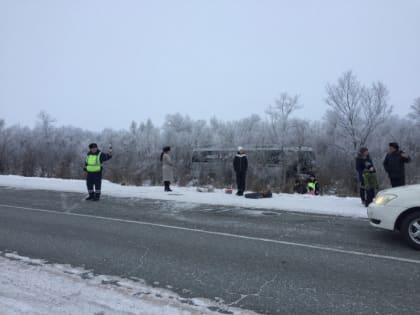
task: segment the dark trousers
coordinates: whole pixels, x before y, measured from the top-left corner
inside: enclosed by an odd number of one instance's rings
[[[366,190],[364,188],[360,187],[359,190],[361,200],[363,204],[365,203],[366,199]]]
[[[238,172],[236,173],[236,177],[238,192],[243,193],[245,191],[246,179],[246,172]]]
[[[101,191],[101,184],[102,176],[102,172],[88,172],[86,182],[89,195],[90,194],[97,193],[95,194],[100,195]]]
[[[392,188],[393,187],[397,187],[406,185],[405,184],[405,178],[403,177],[399,178],[390,178]]]
[[[366,194],[365,205],[367,206],[373,201],[375,194],[375,189],[371,188],[373,189],[366,189],[365,192],[366,190]]]

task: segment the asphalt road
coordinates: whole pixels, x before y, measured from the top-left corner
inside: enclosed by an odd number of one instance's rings
[[[266,314],[420,314],[420,252],[407,248],[397,233],[377,230],[369,226],[367,220],[230,207],[192,204],[131,198],[117,198],[105,197],[99,202],[85,202],[82,194],[15,189],[0,187],[0,251],[15,251],[21,255],[87,268],[99,274],[114,275],[129,278],[141,278],[151,285],[170,289],[185,297],[203,297]]]

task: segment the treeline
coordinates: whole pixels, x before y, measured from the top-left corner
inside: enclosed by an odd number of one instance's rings
[[[282,93],[266,111],[265,116],[253,115],[241,120],[226,122],[213,117],[208,121],[192,119],[186,115],[176,114],[167,115],[164,123],[160,128],[151,121],[134,122],[125,130],[106,129],[101,132],[94,132],[69,126],[61,126],[47,113],[41,111],[34,128],[15,125],[8,126],[4,120],[0,120],[0,174],[68,178],[84,178],[83,165],[89,142],[97,142],[102,150],[107,151],[109,143],[113,145],[114,159],[105,165],[105,178],[117,183],[129,185],[152,185],[161,184],[161,175],[159,155],[163,146],[168,145],[172,147],[172,157],[176,164],[175,173],[178,185],[185,185],[191,182],[192,149],[200,147],[236,148],[239,144],[245,148],[265,147],[305,146],[314,148],[316,156],[316,174],[325,192],[346,195],[355,193],[357,189],[354,159],[360,146],[368,147],[378,172],[381,188],[388,187],[388,181],[382,167],[382,160],[386,152],[388,142],[395,141],[412,157],[412,163],[408,164],[407,183],[420,183],[420,145],[420,98],[413,101],[411,114],[401,118],[389,105],[387,88],[379,82],[366,86],[359,82],[352,72],[346,72],[333,84],[326,85],[326,101],[329,107],[322,120],[314,122],[292,117],[295,111],[302,107],[297,96]],[[285,185],[274,189],[281,191],[289,189]],[[253,182],[251,177],[249,183],[252,189]]]

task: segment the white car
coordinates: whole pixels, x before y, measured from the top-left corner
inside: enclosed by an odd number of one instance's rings
[[[372,226],[389,230],[395,230],[400,231],[409,245],[417,249],[420,249],[420,185],[408,185],[379,191],[375,198],[374,202],[370,204],[367,210],[368,217]]]

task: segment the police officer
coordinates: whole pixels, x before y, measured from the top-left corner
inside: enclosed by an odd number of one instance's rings
[[[97,143],[91,143],[89,146],[89,151],[86,158],[84,170],[87,172],[87,176],[86,181],[89,195],[85,200],[99,201],[101,192],[102,168],[102,163],[112,158],[112,150],[110,149],[109,153],[102,153],[98,148]]]

